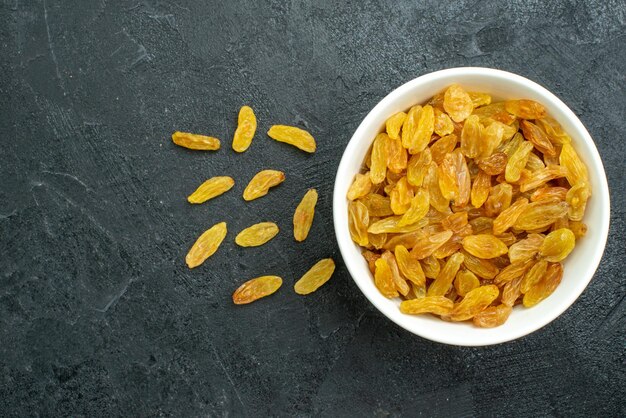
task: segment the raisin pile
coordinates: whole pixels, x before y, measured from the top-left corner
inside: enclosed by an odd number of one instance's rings
[[[530,308],[550,296],[562,280],[564,260],[588,230],[583,221],[586,204],[591,194],[587,169],[572,146],[571,139],[558,122],[548,115],[543,105],[531,100],[511,100],[492,103],[491,95],[466,91],[457,83],[425,103],[393,115],[386,121],[384,131],[375,137],[360,173],[356,175],[347,193],[349,226],[352,239],[361,247],[377,288],[387,298],[401,297],[400,311],[407,314],[434,314],[447,321],[472,321],[477,327],[493,327],[505,323],[516,303]]]

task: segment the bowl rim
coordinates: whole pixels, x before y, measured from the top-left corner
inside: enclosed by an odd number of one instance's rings
[[[594,141],[582,122],[564,102],[544,87],[533,81],[517,74],[497,69],[481,67],[455,67],[424,74],[406,82],[389,93],[372,108],[363,119],[347,143],[336,173],[333,195],[333,221],[336,237],[341,255],[350,275],[363,295],[387,318],[408,331],[423,338],[440,343],[461,346],[482,346],[498,344],[514,340],[529,334],[549,324],[569,308],[586,288],[593,277],[602,258],[608,237],[610,218],[610,200],[607,177],[602,161]],[[350,156],[362,146],[360,138],[365,136],[369,120],[374,118],[394,102],[402,97],[405,91],[453,76],[484,76],[511,80],[544,97],[555,107],[559,109],[574,126],[591,151],[590,155],[586,155],[587,165],[595,168],[592,172],[601,174],[597,180],[601,190],[594,190],[594,198],[600,199],[602,215],[598,227],[599,234],[590,262],[589,276],[570,292],[566,300],[560,300],[558,304],[550,313],[531,325],[519,330],[511,331],[502,336],[498,335],[478,341],[466,341],[444,333],[417,332],[402,321],[390,316],[385,312],[386,308],[382,306],[384,297],[373,298],[368,295],[361,281],[356,279],[354,259],[348,255],[349,246],[355,247],[349,235],[344,233],[347,229],[347,212],[342,214],[339,201],[346,202],[345,191],[338,180],[342,176],[354,176],[346,167],[350,164]]]

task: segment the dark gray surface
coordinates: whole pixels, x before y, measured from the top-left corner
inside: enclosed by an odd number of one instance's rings
[[[625,5],[623,1],[475,2],[317,2],[243,1],[236,5],[213,1],[46,1],[4,0],[0,5],[0,180],[0,415],[83,416],[122,415],[225,416],[363,416],[493,416],[511,413],[522,416],[626,416],[625,185]],[[515,342],[487,348],[459,348],[432,343],[403,331],[376,312],[351,281],[335,245],[331,214],[333,177],[343,149],[360,120],[388,91],[415,77],[442,68],[473,65],[501,68],[529,77],[559,95],[580,117],[596,141],[606,167],[612,194],[612,226],[605,257],[592,283],[573,307],[549,326]],[[226,219],[230,232],[220,251],[203,266],[190,272],[184,265],[184,255],[200,231]],[[229,297],[243,280],[267,273],[282,275],[287,283],[277,295],[245,307],[233,307]],[[339,263],[333,280],[310,297],[299,297],[291,291],[292,282],[319,258],[331,256]],[[321,195],[310,239],[297,245],[291,237],[291,213],[307,187],[317,187]],[[318,152],[311,156],[268,139],[264,133],[273,122],[306,126],[318,140]],[[236,155],[229,147],[240,105],[251,104],[259,118],[259,131],[248,153]],[[251,176],[261,168],[284,169],[288,180],[264,198],[247,204],[239,196]],[[202,206],[188,206],[184,197],[208,176],[230,174],[238,181],[233,191]],[[255,249],[235,248],[234,234],[250,223],[276,219],[283,232],[268,245]],[[169,137],[173,130],[205,132],[222,138],[224,148],[213,154],[193,153],[174,146]]]

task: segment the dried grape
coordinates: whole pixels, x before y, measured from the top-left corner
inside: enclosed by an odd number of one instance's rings
[[[464,321],[472,318],[490,305],[499,295],[499,290],[497,286],[493,285],[487,285],[476,288],[467,293],[465,297],[457,304],[455,304],[453,309],[449,315],[450,320],[455,321]]]
[[[388,148],[387,143],[389,139],[388,135],[380,133],[375,139],[372,148],[371,157],[370,176],[372,184],[380,184],[385,180],[387,168],[388,156]]]
[[[394,285],[396,289],[401,295],[405,296],[410,292],[410,287],[406,281],[402,276],[396,260],[394,255],[390,251],[386,251],[381,255],[382,259],[386,260],[390,268],[392,274],[392,278]]]
[[[348,200],[352,201],[359,198],[366,196],[371,191],[372,187],[371,179],[368,172],[364,174],[356,174],[355,178],[348,191],[347,196]]]
[[[268,192],[270,188],[282,183],[285,179],[285,175],[283,172],[275,170],[263,170],[256,174],[250,181],[243,193],[244,200],[249,201],[265,196]]]
[[[235,183],[231,177],[225,176],[218,176],[207,180],[198,187],[187,199],[189,203],[196,204],[200,204],[220,195],[231,189]]]
[[[238,125],[233,138],[232,147],[236,152],[243,152],[247,150],[251,143],[257,128],[257,122],[256,117],[252,109],[248,106],[242,106],[239,112],[238,119]]]
[[[538,253],[541,246],[543,244],[544,236],[539,234],[528,234],[526,238],[515,243],[510,246],[508,254],[509,255],[509,259],[512,264],[529,260],[535,256]]]
[[[294,285],[294,289],[297,294],[306,295],[316,291],[320,287],[330,279],[335,269],[335,262],[330,258],[322,259],[309,269]]]
[[[220,149],[220,140],[216,138],[208,136],[177,131],[172,134],[172,141],[177,145],[186,148],[194,150],[209,150],[211,151]]]
[[[367,246],[369,243],[368,233],[369,219],[369,214],[365,205],[359,201],[355,201],[349,203],[349,214],[348,218],[349,222],[349,231],[354,242],[361,246]]]
[[[470,291],[480,286],[480,282],[478,278],[471,271],[467,270],[460,270],[457,274],[454,282],[454,286],[458,295],[463,297]]]
[[[539,127],[531,122],[525,120],[521,122],[521,127],[524,137],[533,144],[535,148],[544,154],[547,154],[552,156],[556,155],[556,151],[554,147],[543,130]]]
[[[464,249],[468,252],[476,257],[484,259],[491,259],[507,253],[508,249],[504,243],[493,235],[485,234],[481,234],[477,235],[472,235],[464,237],[462,243]]]
[[[391,139],[400,139],[400,131],[405,120],[408,115],[404,112],[398,112],[387,119],[386,124],[386,131]]]
[[[506,111],[514,115],[519,118],[524,119],[538,119],[546,117],[546,111],[544,106],[532,100],[521,99],[519,100],[507,100],[505,103],[505,107]]]
[[[448,114],[444,113],[438,108],[434,108],[434,132],[441,137],[446,136],[450,134],[454,131],[454,125]]]
[[[536,284],[525,293],[523,299],[523,303],[525,307],[532,307],[552,294],[561,281],[563,274],[563,269],[561,263],[550,264],[545,274],[539,283]]]
[[[189,268],[194,268],[200,265],[209,257],[215,253],[224,239],[227,233],[227,226],[225,222],[221,222],[212,226],[212,227],[207,230],[198,238],[189,251],[186,257],[186,262]]]
[[[392,211],[397,215],[402,215],[408,211],[411,205],[412,200],[414,195],[413,188],[409,185],[406,177],[402,177],[395,185],[391,191],[390,196],[390,203]]]
[[[250,247],[263,245],[277,235],[279,231],[278,226],[272,222],[262,222],[253,225],[241,231],[236,237],[235,241],[239,246],[246,247]]]
[[[457,84],[453,84],[445,91],[443,103],[443,108],[454,122],[461,122],[467,119],[471,114],[474,108],[472,100],[470,96],[462,87]]]
[[[411,257],[409,251],[403,245],[397,245],[395,248],[395,255],[396,261],[401,273],[410,281],[419,286],[425,286],[425,276],[420,263],[417,259]]]
[[[449,258],[433,283],[427,288],[427,296],[444,296],[448,291],[453,282],[460,267],[464,259],[463,253],[458,252],[449,257]]]
[[[438,315],[446,315],[450,313],[454,305],[453,301],[443,296],[427,296],[421,298],[402,301],[400,305],[400,312],[407,314],[417,314],[430,313]]]
[[[262,276],[250,280],[241,285],[234,293],[232,297],[234,303],[239,305],[242,304],[247,304],[255,301],[259,299],[270,295],[276,292],[282,286],[282,279],[277,276]]]
[[[512,311],[512,307],[504,304],[501,305],[489,307],[475,315],[472,320],[474,325],[478,327],[486,328],[490,328],[498,326],[503,324],[507,320],[510,315]]]
[[[316,143],[312,135],[308,132],[302,129],[296,127],[283,125],[273,125],[267,133],[269,137],[279,142],[283,142],[294,146],[306,152],[311,153],[316,152]]]
[[[539,260],[524,274],[521,282],[520,289],[521,293],[525,293],[533,286],[541,280],[546,271],[549,263],[545,260]]]
[[[569,228],[562,228],[551,232],[544,239],[540,249],[539,254],[546,260],[550,262],[559,262],[566,258],[574,248],[575,244],[575,235]]]
[[[568,216],[571,221],[581,221],[585,212],[587,201],[591,194],[588,184],[584,181],[581,181],[570,188],[566,195],[566,200],[569,206],[568,211]]]
[[[497,175],[503,172],[507,166],[508,158],[507,154],[501,152],[497,152],[488,157],[476,160],[478,167],[487,174],[492,175]]]
[[[318,192],[314,189],[309,189],[305,194],[295,211],[293,219],[294,237],[296,241],[304,241],[307,237],[313,221],[315,210],[318,198]]]
[[[382,258],[380,258],[375,261],[375,271],[374,278],[375,284],[383,296],[389,298],[398,297],[398,293],[394,285],[391,268],[386,260]]]

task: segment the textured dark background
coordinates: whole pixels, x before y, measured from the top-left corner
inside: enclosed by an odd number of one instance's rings
[[[419,2],[253,1],[106,1],[3,0],[0,9],[0,415],[83,416],[118,415],[233,416],[347,416],[493,416],[514,413],[521,416],[626,416],[626,409],[625,149],[626,8],[624,1],[435,1]],[[333,177],[344,147],[361,119],[388,91],[415,77],[442,68],[473,65],[501,68],[529,77],[556,93],[577,113],[594,137],[605,164],[612,193],[612,227],[604,259],[593,281],[574,306],[549,326],[515,342],[487,348],[460,348],[433,343],[403,331],[376,312],[351,281],[335,245],[331,214]],[[226,219],[231,232],[217,254],[192,272],[183,265],[185,252],[204,228]],[[266,273],[282,275],[287,283],[276,295],[245,307],[234,307],[229,298],[241,281]],[[291,237],[291,213],[307,187],[317,187],[321,198],[309,240],[297,245]],[[334,279],[312,296],[300,297],[291,290],[292,283],[318,259],[331,256],[339,263]],[[311,156],[267,138],[264,132],[274,123],[295,124],[311,130],[318,142],[318,152]],[[229,147],[240,105],[251,104],[260,119],[257,135],[247,154],[236,155]],[[249,178],[261,168],[283,169],[288,180],[264,198],[245,204],[240,195]],[[254,249],[236,248],[233,235],[250,223],[275,219],[283,232],[266,246]],[[189,206],[184,199],[203,179],[225,173],[237,180],[234,190],[202,206]],[[192,153],[171,144],[173,130],[209,133],[223,139],[223,148],[217,153]]]

